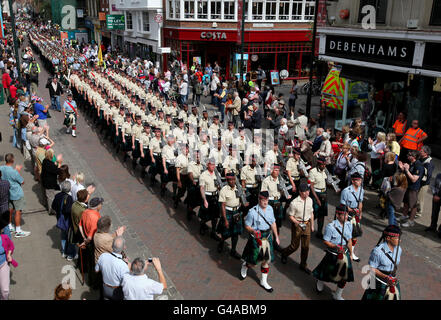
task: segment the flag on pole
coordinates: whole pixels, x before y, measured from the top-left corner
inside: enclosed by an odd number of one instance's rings
[[[101,66],[103,65],[103,59],[101,45],[99,45],[98,56],[98,65]]]

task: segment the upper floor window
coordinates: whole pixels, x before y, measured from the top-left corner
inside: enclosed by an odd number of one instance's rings
[[[270,0],[266,1],[266,12],[265,19],[268,20],[276,20],[277,14],[277,0]]]
[[[174,0],[168,0],[168,9],[167,7],[168,11],[168,18],[174,18]]]
[[[235,1],[227,1],[225,0],[224,3],[224,19],[233,20],[235,19]],[[239,0],[241,1],[243,0]]]
[[[440,26],[441,24],[441,1],[439,0],[434,0],[432,10],[430,22],[430,25],[435,25]]]
[[[187,18],[194,18],[194,12],[195,14],[194,7],[194,0],[185,0],[184,3],[184,17]]]
[[[132,13],[128,12],[126,12],[125,20],[126,22],[126,29],[129,30],[133,30],[133,26]]]
[[[197,0],[197,18],[200,19],[207,19],[208,17],[208,0]]]
[[[280,20],[289,20],[290,10],[290,0],[280,0],[279,17]]]
[[[307,20],[314,20],[315,10],[315,2],[313,1],[306,1],[305,6],[304,19]]]
[[[383,24],[385,24],[386,20],[386,17],[388,0],[360,0],[360,5],[358,19],[358,23],[361,23],[364,16],[366,15],[362,13],[362,8],[367,5],[369,5],[373,6],[376,10],[376,23]]]
[[[142,31],[145,32],[149,32],[150,30],[149,17],[149,13],[147,11],[143,11],[142,14]]]
[[[210,15],[210,19],[220,19],[221,17],[221,5],[222,1],[216,0],[218,1],[211,1],[210,6],[211,4]]]
[[[252,20],[263,20],[263,7],[264,1],[262,0],[253,0],[252,3]]]

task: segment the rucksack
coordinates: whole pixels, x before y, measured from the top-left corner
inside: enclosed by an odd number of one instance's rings
[[[426,182],[429,180],[430,180],[431,177],[428,177],[428,169],[431,165],[432,158],[430,157],[428,157],[422,164],[424,168],[424,174],[421,181],[425,183]]]
[[[365,170],[364,172],[363,183],[364,185],[368,185],[371,179],[372,174],[368,167],[362,162],[359,162],[355,164],[355,167],[360,164],[361,165],[363,166]]]

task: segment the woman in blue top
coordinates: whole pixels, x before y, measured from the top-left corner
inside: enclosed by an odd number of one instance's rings
[[[399,239],[401,234],[401,231],[399,227],[394,225],[389,225],[384,231],[376,247],[372,251],[369,260],[370,267],[375,276],[375,283],[369,283],[369,287],[365,291],[362,300],[400,300],[401,295],[400,288],[396,275],[396,268],[400,262],[402,250]]]
[[[336,209],[336,220],[330,223],[326,226],[323,238],[325,246],[327,247],[325,256],[317,267],[313,270],[313,275],[317,280],[316,289],[320,294],[324,288],[324,282],[331,282],[337,284],[337,288],[333,295],[334,300],[343,300],[342,295],[343,289],[347,282],[354,282],[354,277],[352,263],[352,224],[347,221],[348,213],[348,208],[344,205],[340,204]]]

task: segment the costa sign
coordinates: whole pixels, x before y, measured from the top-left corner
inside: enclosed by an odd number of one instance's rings
[[[201,39],[212,40],[227,40],[227,36],[225,32],[200,32],[202,33],[200,35]]]

